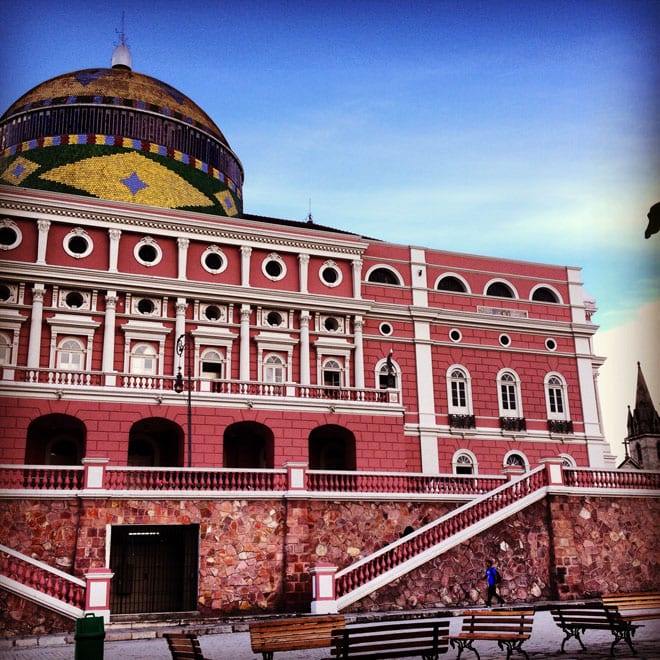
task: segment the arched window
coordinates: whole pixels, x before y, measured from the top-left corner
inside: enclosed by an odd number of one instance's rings
[[[476,456],[467,450],[459,450],[454,456],[452,461],[453,473],[457,475],[471,475],[477,473],[477,467]]]
[[[367,277],[367,281],[371,283],[394,285],[401,285],[401,280],[397,272],[387,267],[377,267],[370,271]]]
[[[512,298],[516,297],[513,290],[509,285],[505,283],[500,281],[496,281],[488,285],[486,290],[485,295],[495,297]]]
[[[506,370],[501,372],[498,377],[498,397],[501,417],[522,417],[522,410],[520,392],[520,383],[516,372]]]
[[[245,421],[232,424],[226,428],[223,437],[223,468],[251,468],[255,469],[272,468],[274,464],[274,437],[270,428],[257,422]]]
[[[335,359],[327,359],[323,365],[323,386],[342,387],[342,365]]]
[[[448,406],[449,413],[456,414],[472,414],[472,403],[470,379],[468,372],[462,367],[450,367],[447,374]]]
[[[436,288],[441,291],[455,292],[459,292],[463,293],[467,292],[467,288],[464,282],[456,276],[452,275],[444,275],[438,282]]]
[[[57,348],[57,361],[56,359],[57,368],[70,371],[80,371],[84,370],[85,362],[85,352],[83,343],[80,340],[71,338],[65,338],[59,344]]]
[[[201,361],[201,373],[203,378],[216,379],[220,379],[224,378],[224,358],[216,349],[209,349],[202,354]]]
[[[281,356],[274,354],[269,354],[263,362],[263,382],[276,384],[285,382],[285,362]]]
[[[138,375],[157,375],[157,354],[155,348],[148,344],[135,344],[132,349],[130,359],[130,373]]]
[[[525,471],[529,471],[529,464],[526,458],[522,453],[514,451],[510,451],[505,455],[504,460],[504,466],[517,466],[522,467]]]
[[[553,290],[546,286],[540,286],[535,288],[532,294],[532,299],[533,301],[549,303],[558,303],[559,299],[557,295]]]
[[[574,468],[576,467],[576,463],[575,461],[570,455],[566,454],[560,454],[560,458],[562,459],[562,466],[565,468]]]
[[[377,366],[377,387],[384,389],[399,389],[399,377],[400,371],[398,366],[389,355],[387,358],[380,361]]]
[[[562,377],[558,374],[548,374],[545,379],[545,390],[548,419],[555,420],[565,420],[569,419],[568,408],[568,404],[566,392],[566,385]]]
[[[0,366],[7,366],[11,364],[12,344],[10,336],[8,334],[1,332],[0,335]]]

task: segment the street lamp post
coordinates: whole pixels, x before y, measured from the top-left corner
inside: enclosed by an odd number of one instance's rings
[[[185,350],[186,375],[187,381],[187,439],[188,467],[192,467],[192,404],[191,400],[192,386],[192,337],[190,332],[181,334],[177,339],[176,346],[176,355],[181,358]],[[178,372],[175,379],[174,388],[177,393],[181,393],[184,389],[183,375],[181,369],[181,364],[179,359]]]

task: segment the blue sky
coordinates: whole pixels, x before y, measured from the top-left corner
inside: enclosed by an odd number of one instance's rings
[[[0,93],[2,111],[29,88],[65,71],[109,65],[122,15],[135,70],[168,82],[196,101],[217,122],[245,167],[244,207],[247,212],[303,220],[310,208],[316,222],[399,243],[582,267],[585,287],[597,299],[601,343],[609,353],[600,381],[604,417],[613,416],[608,438],[614,448],[624,434],[625,405],[633,402],[636,360],[641,359],[653,395],[660,393],[660,375],[654,337],[660,336],[660,234],[644,241],[647,208],[660,199],[660,6],[656,0],[571,0],[391,2],[288,1],[195,2],[36,2],[14,3],[0,25],[0,54],[4,73]]]

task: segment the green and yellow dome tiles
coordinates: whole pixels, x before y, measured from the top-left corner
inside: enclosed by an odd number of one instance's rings
[[[35,87],[16,101],[0,119],[0,181],[9,185],[87,195],[94,197],[174,209],[190,210],[217,215],[233,216],[242,213],[243,168],[221,131],[205,112],[179,91],[158,80],[123,67],[107,69],[87,69],[58,76]]]

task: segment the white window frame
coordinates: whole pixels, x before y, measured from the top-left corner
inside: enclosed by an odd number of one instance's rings
[[[508,368],[500,371],[497,377],[497,388],[499,411],[501,417],[523,418],[523,414],[520,379],[516,372]],[[510,408],[511,393],[515,401],[515,406]],[[507,387],[507,393],[504,397],[503,387]]]
[[[225,372],[226,363],[224,355],[216,348],[208,348],[203,351],[200,357],[200,377],[212,380],[220,380],[225,379]],[[216,372],[205,372],[203,366],[204,362],[212,362],[220,366],[220,375]]]
[[[448,414],[473,415],[473,410],[471,383],[471,377],[469,371],[463,366],[458,364],[454,364],[447,369],[446,376],[448,410]],[[454,403],[454,385],[458,385],[460,382],[463,386],[464,390],[465,404],[462,406]],[[455,376],[456,373],[460,373],[462,378]]]
[[[287,360],[278,353],[269,353],[265,355],[261,365],[262,372],[262,376],[261,380],[266,383],[280,385],[286,383],[287,369]]]
[[[80,372],[85,371],[86,353],[86,349],[84,343],[80,338],[68,336],[65,336],[59,339],[56,349],[56,368],[59,370]]]
[[[329,356],[322,361],[321,374],[321,384],[325,387],[335,387],[340,388],[344,387],[345,378],[344,377],[345,368],[340,358],[336,356]],[[338,384],[330,383],[332,384],[326,384],[325,379],[326,373],[338,374]]]
[[[569,420],[570,416],[568,404],[568,398],[566,382],[561,374],[554,372],[549,372],[544,379],[544,387],[547,413],[548,419],[555,420]],[[553,407],[556,407],[556,392],[560,393],[562,411],[553,410]]]
[[[513,456],[519,456],[523,461],[523,467],[526,473],[529,471],[530,467],[529,461],[526,455],[522,452],[518,450],[511,450],[506,453],[503,459],[503,468],[509,465],[508,460]]]
[[[136,342],[131,345],[129,365],[129,372],[131,375],[146,376],[157,376],[159,373],[158,364],[159,366],[158,354],[158,350],[154,347],[152,343],[144,342]],[[147,360],[152,361],[152,368],[147,367]]]
[[[452,473],[457,476],[469,476],[478,474],[478,463],[474,453],[466,449],[460,449],[455,452],[452,458]],[[472,468],[472,473],[458,473],[458,467],[462,465],[468,465],[468,460]]]

